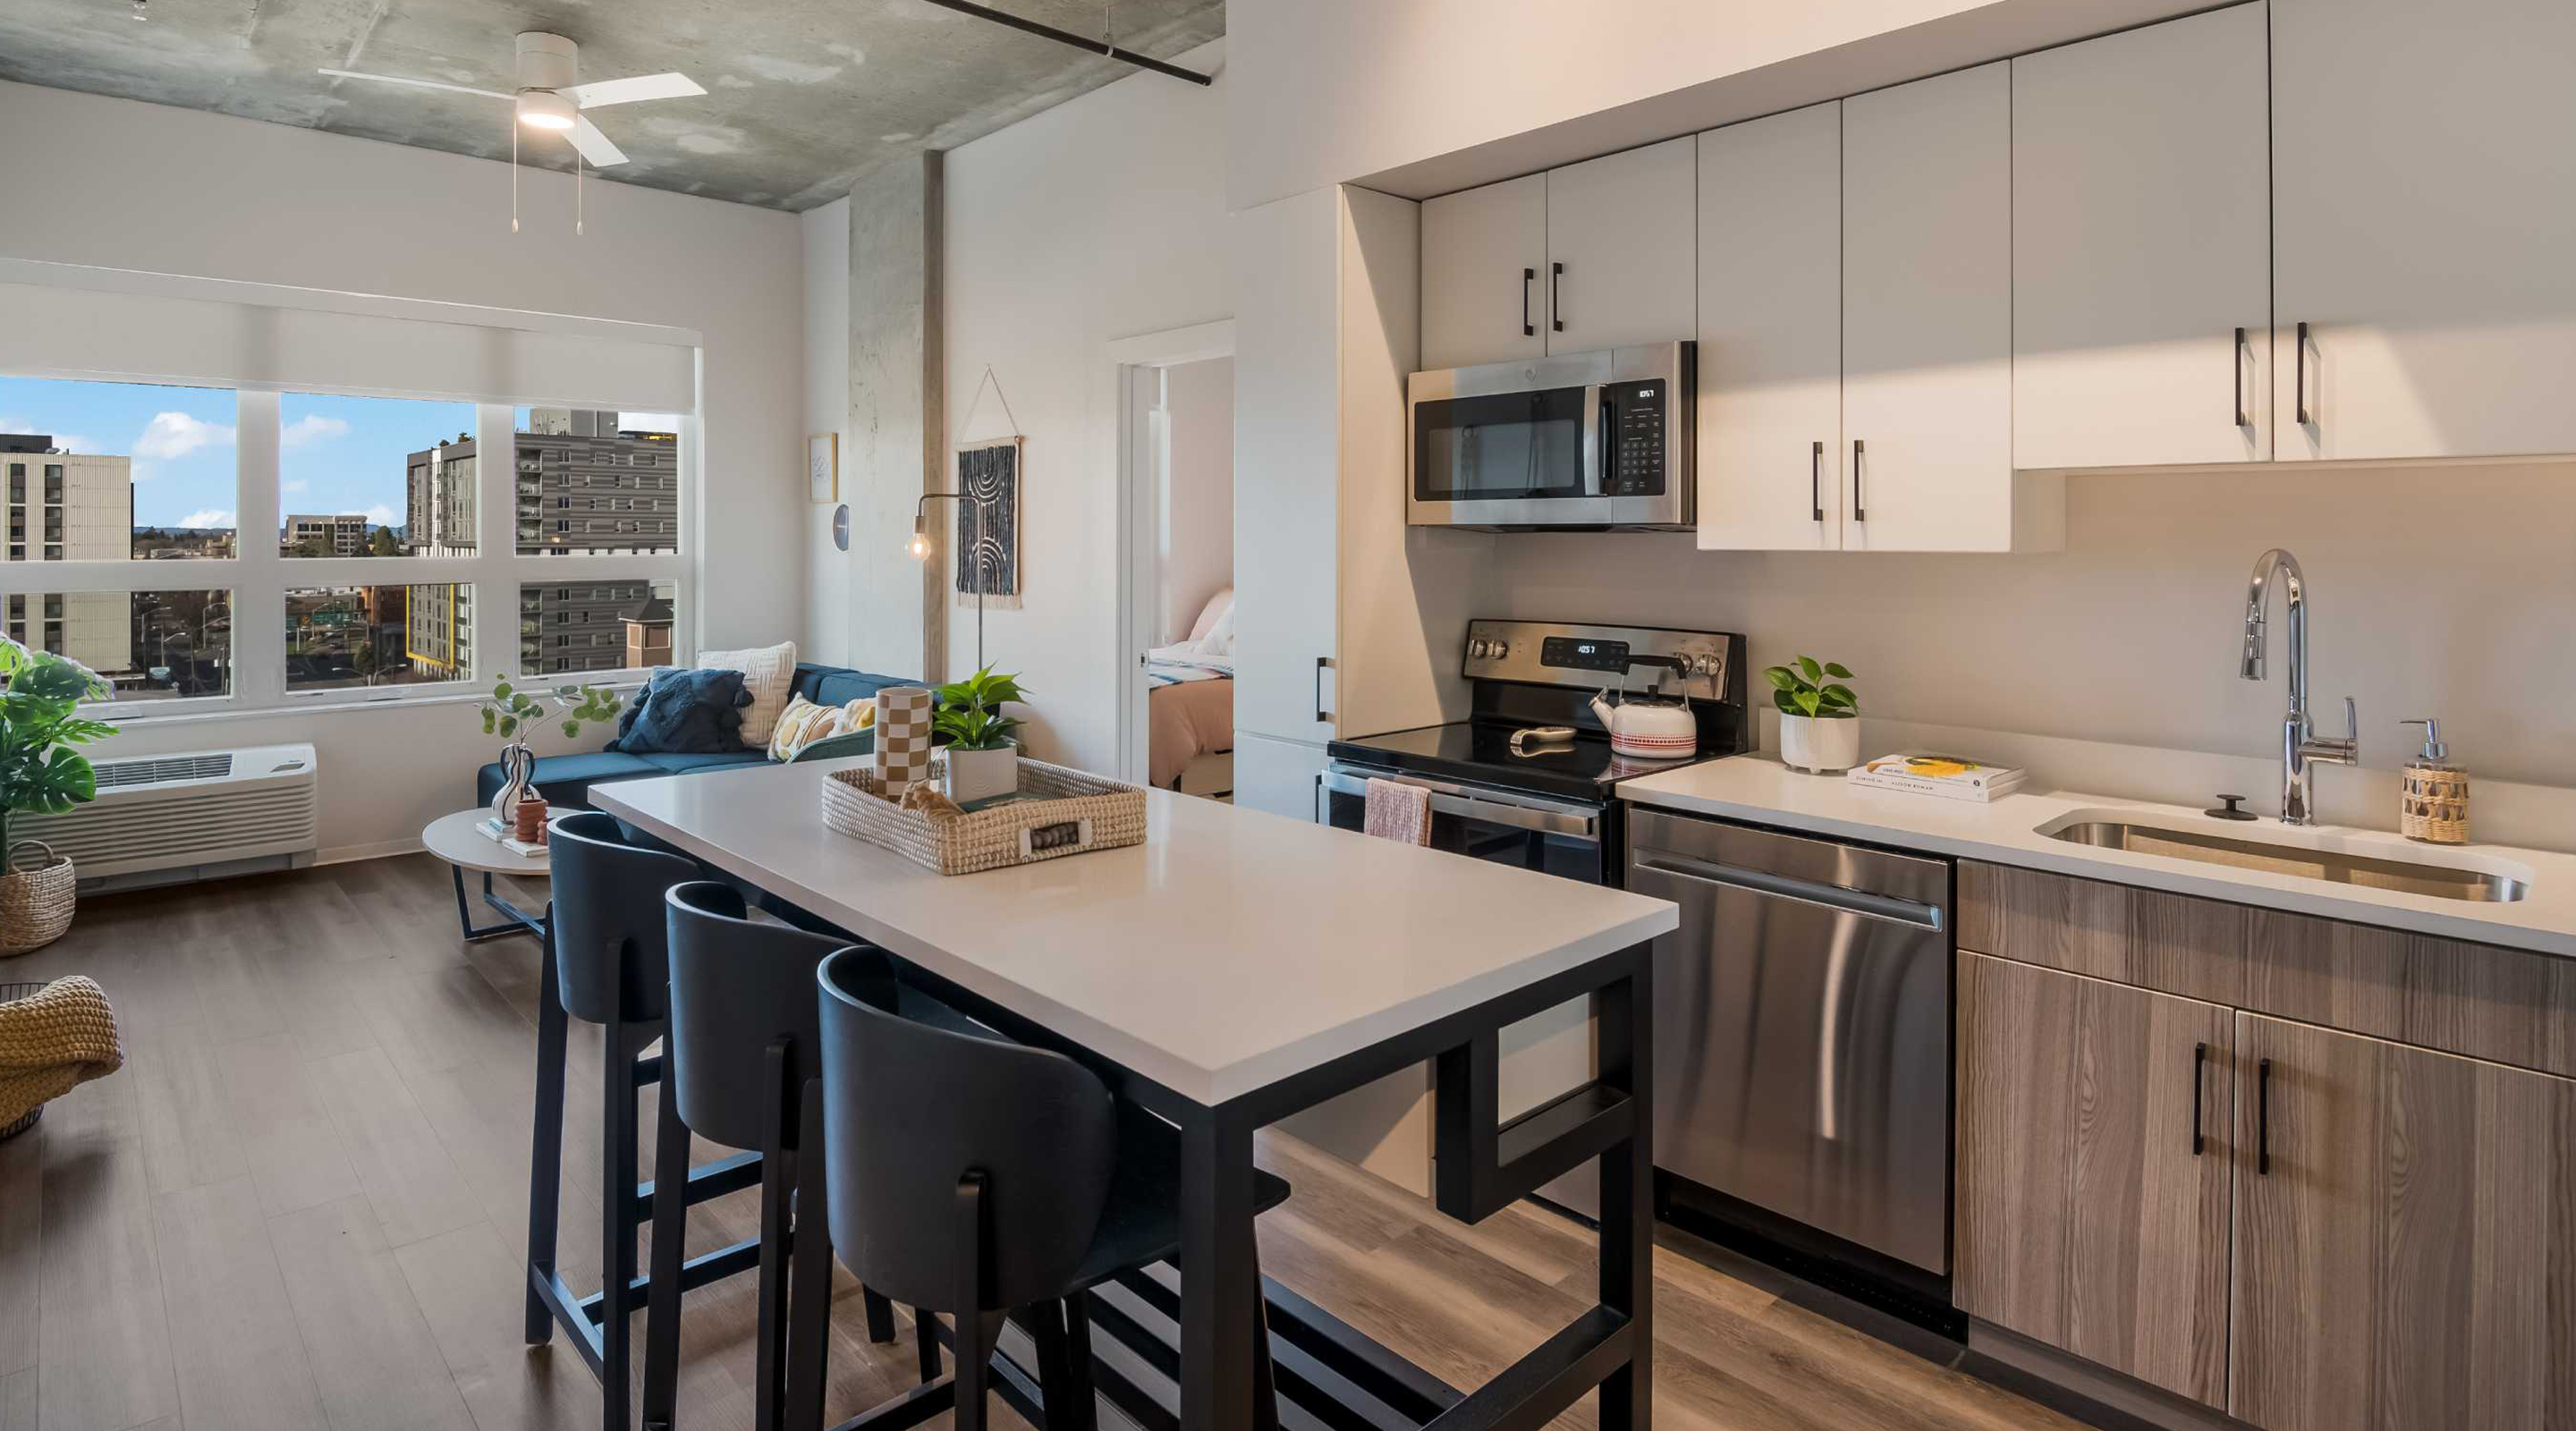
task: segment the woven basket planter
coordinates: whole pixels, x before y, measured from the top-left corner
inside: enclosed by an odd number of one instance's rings
[[[5,874],[0,872],[0,956],[18,956],[52,943],[66,931],[73,918],[76,902],[76,875],[72,863],[38,840],[22,840],[8,848]]]
[[[48,987],[42,982],[0,982],[0,1005],[31,997]],[[43,1105],[39,1104],[18,1118],[0,1126],[0,1141],[6,1141],[32,1129],[41,1117]]]
[[[1146,838],[1145,794],[1139,787],[1024,758],[1018,764],[1021,799],[972,812],[934,814],[901,807],[877,794],[874,771],[864,768],[837,770],[820,784],[824,823],[836,832],[877,844],[944,875],[965,874],[1140,843]]]

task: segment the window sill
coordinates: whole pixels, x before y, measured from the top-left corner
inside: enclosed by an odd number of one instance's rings
[[[135,714],[151,702],[107,702],[84,707],[82,714],[118,725],[122,734],[145,730],[249,721],[478,704],[487,698],[484,691],[470,690],[359,699],[290,699],[284,703],[252,706],[233,704],[231,698],[207,698],[203,704],[165,714]],[[592,682],[625,696],[642,686],[641,677]]]

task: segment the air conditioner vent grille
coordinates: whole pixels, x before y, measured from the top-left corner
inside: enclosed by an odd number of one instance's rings
[[[95,767],[97,788],[103,790],[178,781],[227,778],[232,772],[233,756],[231,751],[187,756],[139,758],[98,763]]]

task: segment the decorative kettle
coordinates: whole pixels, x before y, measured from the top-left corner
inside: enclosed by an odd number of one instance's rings
[[[1610,734],[1614,754],[1661,760],[1683,759],[1698,754],[1698,725],[1686,697],[1670,702],[1629,698],[1624,693],[1617,704],[1608,700],[1606,691],[1595,695],[1589,706]]]

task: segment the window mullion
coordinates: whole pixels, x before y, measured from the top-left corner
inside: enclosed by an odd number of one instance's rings
[[[475,650],[474,680],[487,683],[504,674],[521,675],[518,633],[518,596],[513,572],[517,537],[516,491],[517,427],[515,407],[504,404],[480,404],[477,408],[476,448],[477,542],[473,570],[473,635]]]
[[[244,389],[237,393],[236,557],[233,563],[232,634],[233,688],[244,704],[273,705],[284,702],[286,691],[286,573],[277,535],[280,529],[279,393]]]

